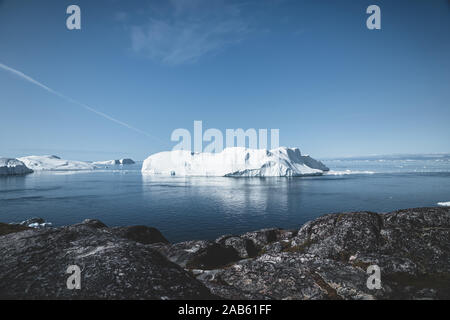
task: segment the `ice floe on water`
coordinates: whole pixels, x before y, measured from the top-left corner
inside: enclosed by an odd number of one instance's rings
[[[450,206],[450,201],[446,202],[438,202],[437,205],[442,206]]]
[[[375,172],[371,171],[365,171],[345,170],[339,171],[331,170],[327,172],[323,175],[345,175],[362,174],[375,174]]]
[[[35,171],[68,171],[89,170],[93,170],[97,167],[93,164],[88,162],[71,160],[65,160],[53,155],[47,155],[45,156],[29,156],[18,158],[18,160],[22,161],[27,167]]]
[[[45,222],[45,220],[41,218],[37,217],[35,217],[23,221],[19,223],[11,223],[13,224],[17,224],[25,226],[32,228],[40,228],[51,227],[52,225],[53,224],[49,222]]]
[[[135,164],[135,161],[129,158],[125,158],[116,160],[98,161],[92,163],[95,165],[102,165],[106,166],[117,165],[128,165]]]

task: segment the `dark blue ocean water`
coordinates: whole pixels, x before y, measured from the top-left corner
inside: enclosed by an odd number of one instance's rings
[[[96,218],[111,226],[142,224],[157,227],[171,242],[193,239],[212,239],[223,234],[237,234],[266,227],[299,228],[304,222],[326,213],[346,211],[368,210],[383,212],[404,208],[424,206],[434,206],[439,202],[450,201],[450,162],[426,161],[329,161],[325,163],[332,169],[341,173],[317,177],[287,178],[248,178],[154,177],[141,175],[139,165],[86,172],[35,173],[21,177],[0,177],[0,222],[19,222],[31,217],[41,217],[56,226],[77,223],[86,218]]]

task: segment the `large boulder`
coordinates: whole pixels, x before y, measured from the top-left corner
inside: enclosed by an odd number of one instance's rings
[[[450,208],[420,208],[401,210],[386,214],[379,214],[367,212],[346,213],[326,215],[304,225],[291,242],[291,250],[312,254],[322,258],[328,258],[336,260],[347,261],[352,257],[375,255],[393,257],[399,257],[413,261],[417,268],[417,272],[425,273],[434,272],[450,272]]]

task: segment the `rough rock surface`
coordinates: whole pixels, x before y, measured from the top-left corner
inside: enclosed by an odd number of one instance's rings
[[[214,260],[213,249],[208,252],[205,248],[211,247],[212,243],[191,241],[172,245],[160,245],[157,249],[182,267],[190,269],[215,295],[229,299],[444,299],[450,299],[450,208],[436,208],[402,209],[395,212],[384,214],[365,212],[329,214],[307,223],[298,231],[268,229],[252,232],[239,236],[222,236],[214,242],[224,246],[235,250],[235,256],[229,249],[228,254],[229,259],[225,261]],[[368,289],[367,284],[368,276],[367,267],[371,265],[378,265],[381,270],[381,289]],[[197,263],[200,259],[204,261],[215,261],[217,266],[210,262],[208,266]]]
[[[134,226],[120,227],[112,228],[112,232],[120,236],[120,237],[135,241],[143,244],[162,243],[169,243],[167,239],[162,235],[160,231],[155,228],[145,226],[141,226]]]
[[[171,262],[154,250],[140,243],[121,238],[99,221],[88,220],[81,224],[59,228],[34,229],[0,236],[0,298],[61,299],[83,299],[87,298],[100,299],[197,299],[213,298],[209,291],[197,280],[179,266]],[[65,272],[70,265],[78,265],[82,271],[81,289],[67,290],[67,280],[70,275]]]
[[[67,227],[21,231],[0,236],[0,297],[23,298],[135,298],[168,299],[194,298],[259,299],[450,299],[450,207],[434,207],[401,210],[384,214],[365,212],[329,214],[307,223],[297,230],[266,229],[239,235],[225,235],[213,241],[190,241],[171,244],[155,229],[142,226],[111,228],[96,220],[86,220],[81,224]],[[82,290],[66,290],[66,267],[75,264],[83,268]],[[367,267],[371,265],[378,265],[381,271],[381,289],[369,289]]]
[[[21,231],[27,230],[31,229],[29,227],[21,225],[13,224],[0,223],[0,236]]]

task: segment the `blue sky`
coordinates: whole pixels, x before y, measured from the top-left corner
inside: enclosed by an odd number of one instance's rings
[[[377,154],[450,152],[450,3],[444,0],[420,1],[316,1],[260,0],[238,1],[200,0],[128,1],[2,0],[0,4],[0,63],[23,73],[56,91],[147,134],[128,128],[54,94],[10,72],[0,69],[0,156],[16,157],[33,154],[56,154],[65,158],[85,160],[102,160],[123,157],[142,159],[155,152],[171,149],[176,143],[170,141],[171,132],[178,127],[193,130],[193,120],[202,120],[204,128],[275,128],[280,130],[280,145],[297,147],[315,157],[328,157]],[[70,31],[66,27],[66,7],[75,3],[81,7],[82,29]],[[381,7],[381,30],[367,30],[365,9],[373,3]]]

